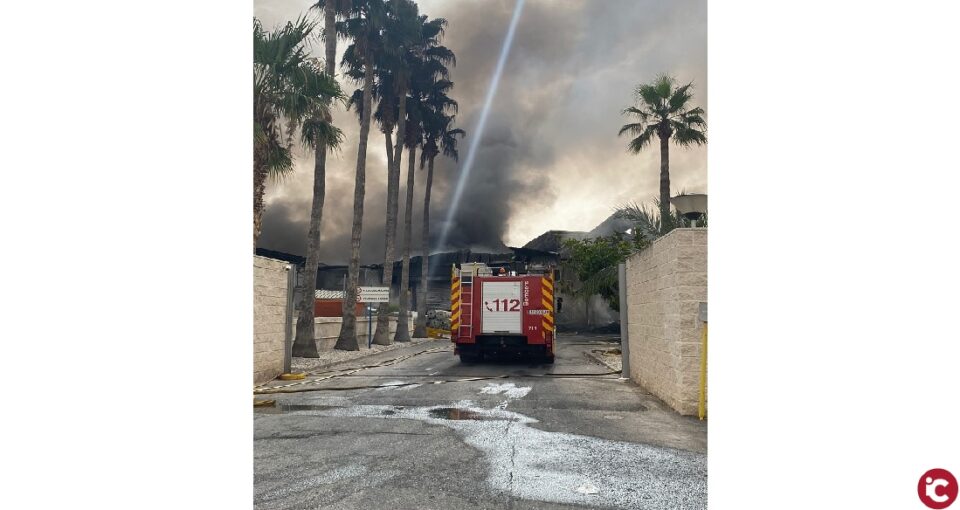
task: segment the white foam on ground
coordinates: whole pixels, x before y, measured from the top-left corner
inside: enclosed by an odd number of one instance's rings
[[[596,494],[600,492],[594,485],[590,483],[586,483],[577,488],[576,492],[583,494]]]
[[[375,391],[391,390],[395,387],[404,385],[409,383],[404,381],[396,380],[394,381],[388,381],[380,384],[378,388],[375,388]]]
[[[515,399],[524,397],[531,391],[532,387],[518,387],[513,383],[506,383],[500,384],[494,383],[490,383],[479,391],[482,394],[488,394],[495,395],[502,394],[510,399]]]
[[[489,463],[487,483],[493,490],[505,492],[519,498],[549,502],[628,508],[658,509],[667,508],[697,509],[706,507],[707,455],[648,445],[608,440],[574,434],[542,431],[528,425],[538,422],[533,418],[503,409],[484,409],[476,407],[469,401],[462,401],[451,406],[475,413],[480,420],[449,420],[431,416],[430,411],[447,406],[438,406],[397,409],[391,406],[359,406],[323,411],[322,415],[373,417],[388,419],[411,419],[450,428],[458,432],[466,443],[483,452]],[[389,409],[394,414],[382,414]]]

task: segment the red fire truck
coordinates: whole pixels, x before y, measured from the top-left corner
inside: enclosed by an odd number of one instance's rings
[[[465,263],[452,268],[451,291],[451,339],[462,362],[476,362],[495,354],[515,354],[536,356],[546,363],[554,363],[555,335],[554,318],[557,302],[555,295],[555,270],[551,268],[518,272],[502,268],[495,270],[482,263]]]

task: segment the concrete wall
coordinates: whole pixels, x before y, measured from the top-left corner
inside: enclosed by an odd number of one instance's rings
[[[287,294],[287,262],[254,255],[254,384],[259,384],[273,379],[283,371],[283,363],[285,329],[284,324]]]
[[[334,348],[341,328],[342,317],[316,317],[314,337],[319,351],[330,350]],[[356,331],[361,350],[367,349],[368,335],[368,324],[366,314],[357,316]],[[389,324],[390,338],[392,339],[397,327],[397,317],[391,315]],[[414,327],[416,313],[412,311],[410,319],[408,317],[408,327],[411,338]],[[371,331],[375,333],[377,318],[375,311],[372,317]]]
[[[282,373],[285,342],[285,331],[284,322],[286,311],[287,287],[287,262],[260,256],[254,256],[254,384],[260,384],[272,380]],[[340,330],[342,318],[338,317],[315,317],[315,338],[320,351],[333,349]],[[357,316],[357,335],[362,349],[367,349],[367,315]],[[397,317],[390,317],[391,335],[396,331]],[[416,313],[412,313],[408,323],[412,335]],[[296,314],[294,310],[291,320],[293,326],[296,321]],[[373,328],[376,328],[376,315],[373,315]]]
[[[661,399],[681,414],[694,416],[697,412],[699,391],[700,344],[699,302],[707,302],[707,228],[683,228],[672,231],[626,261],[630,378]]]

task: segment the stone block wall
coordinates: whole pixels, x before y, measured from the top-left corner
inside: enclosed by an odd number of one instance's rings
[[[683,228],[674,230],[626,261],[630,378],[661,399],[682,415],[696,415],[698,406],[701,335],[701,325],[698,319],[699,302],[707,302],[707,228]]]
[[[319,351],[333,349],[341,329],[342,317],[316,317],[314,336]],[[358,314],[356,321],[356,333],[361,350],[367,350],[368,330],[376,331],[377,315],[373,314],[369,330],[368,328],[367,314]],[[393,338],[397,328],[398,319],[394,314],[389,317],[389,338]],[[416,313],[411,311],[411,317],[408,318],[408,331],[412,338]]]
[[[283,371],[283,363],[285,340],[285,324],[287,292],[287,262],[254,255],[254,384],[259,384],[273,379]]]
[[[287,270],[288,262],[254,255],[254,385],[272,380],[282,373],[285,343],[285,326],[287,291]],[[315,317],[315,338],[319,351],[333,349],[339,334],[342,318],[336,317]],[[357,335],[361,349],[367,349],[367,316],[361,312],[357,318]],[[390,320],[391,339],[396,330],[397,320],[394,315]],[[409,331],[412,335],[416,313],[412,313],[408,323]],[[291,317],[292,327],[296,321],[295,311]],[[376,328],[376,314],[373,318],[373,328]]]

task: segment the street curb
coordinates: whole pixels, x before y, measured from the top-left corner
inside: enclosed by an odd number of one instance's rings
[[[617,371],[622,372],[622,369],[619,369],[606,362],[603,358],[596,354],[590,351],[585,351],[584,354],[590,359],[608,368],[613,371]]]
[[[318,365],[310,368],[308,372],[313,372],[329,368],[340,364],[362,359],[379,354],[392,351],[404,347],[423,344],[432,341],[443,340],[441,339],[426,338],[416,339],[417,338],[411,340],[411,342],[395,342],[383,349],[378,350],[374,352],[368,352],[352,357],[333,362]]]

